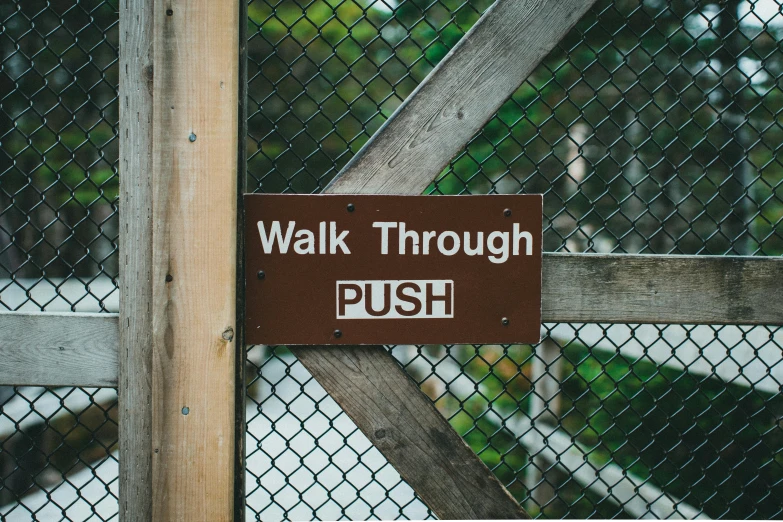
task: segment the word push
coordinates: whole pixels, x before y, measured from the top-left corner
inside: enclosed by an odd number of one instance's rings
[[[338,344],[494,344],[533,343],[540,341],[542,236],[542,197],[538,195],[443,196],[314,195],[254,195],[245,195],[246,309],[246,338],[251,344],[327,345]]]

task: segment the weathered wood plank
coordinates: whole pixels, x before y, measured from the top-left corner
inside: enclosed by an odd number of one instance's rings
[[[153,520],[230,520],[234,514],[235,414],[235,367],[237,184],[239,21],[239,0],[193,0],[186,2],[155,0],[154,33],[152,231],[152,370],[152,472]]]
[[[783,318],[783,259],[766,257],[569,254],[550,254],[543,257],[542,317],[544,322],[690,324],[782,325]]]
[[[117,386],[118,328],[117,314],[36,313],[6,313],[0,313],[0,385],[96,386],[100,387]]]
[[[483,126],[596,0],[498,0],[448,54],[349,163],[327,189],[334,193],[365,193],[420,194],[443,168]]]
[[[524,511],[483,464],[412,380],[407,377],[383,348],[370,346],[350,347],[297,347],[294,351],[298,358],[378,449],[439,517],[443,519],[509,519],[528,518]],[[328,351],[331,357],[324,359],[321,354]],[[400,384],[403,378],[410,384]]]
[[[152,258],[153,106],[152,100],[153,64],[153,26],[154,0],[121,0],[119,12],[120,48],[119,109],[119,154],[120,168],[119,228],[120,258],[119,281],[120,305],[118,404],[119,468],[119,520],[126,522],[151,520],[152,514],[152,329]],[[118,367],[114,367],[112,377],[116,383]],[[78,329],[61,331],[72,333],[79,335]]]

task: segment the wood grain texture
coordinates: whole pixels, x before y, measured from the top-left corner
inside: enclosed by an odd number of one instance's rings
[[[692,324],[783,325],[783,258],[764,257],[570,254],[548,254],[543,257],[542,320],[546,322]]]
[[[0,385],[92,386],[105,387],[117,385],[118,327],[118,316],[114,314],[58,313],[6,313],[0,313]]]
[[[335,193],[420,194],[434,178],[483,126],[561,39],[586,12],[595,0],[498,0],[446,56],[334,180],[328,189]]]
[[[235,413],[235,365],[237,185],[239,22],[238,0],[155,0],[153,28],[154,47],[152,209],[152,297],[149,303],[152,316],[152,520],[230,520],[234,515]]]
[[[370,346],[350,347],[298,347],[294,350],[298,358],[402,476],[441,519],[516,519],[529,517],[434,406],[383,348]],[[329,357],[322,357],[328,351]]]
[[[153,143],[153,0],[121,0],[119,12],[120,52],[119,162],[120,180],[119,216],[119,267],[120,319],[118,361],[119,367],[118,391],[119,481],[119,519],[125,522],[150,521],[152,516],[152,325],[152,221]]]

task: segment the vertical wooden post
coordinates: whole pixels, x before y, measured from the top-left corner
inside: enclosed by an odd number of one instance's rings
[[[121,249],[122,263],[120,387],[121,511],[124,520],[229,520],[234,516],[236,308],[238,84],[239,44],[239,0],[124,0],[120,15],[123,36],[121,96],[123,104],[121,146]],[[137,55],[129,54],[124,42],[136,42]],[[143,33],[144,39],[128,36],[135,32]],[[139,55],[151,60],[144,64]]]
[[[120,255],[119,283],[120,303],[119,338],[120,342],[118,391],[119,403],[119,518],[124,521],[150,521],[152,514],[152,316],[151,312],[153,251],[152,246],[153,121],[152,94],[153,70],[153,0],[121,0],[119,14],[120,38],[120,106],[119,111],[120,167],[119,229]]]

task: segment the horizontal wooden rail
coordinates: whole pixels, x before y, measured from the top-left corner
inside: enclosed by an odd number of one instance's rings
[[[0,314],[0,385],[93,386],[100,387],[117,386],[119,335],[117,314],[67,313],[26,313],[4,312]]]
[[[575,254],[544,254],[543,270],[542,312],[544,323],[715,324],[783,325],[783,259],[757,257],[673,256]],[[116,314],[56,313],[28,313],[2,312],[0,316],[0,384],[67,386],[117,386],[118,319]]]
[[[545,254],[543,264],[542,321],[552,323],[704,324],[782,325],[783,319],[783,258],[766,257],[572,254]]]
[[[457,44],[337,176],[325,191],[332,193],[420,194],[453,158],[484,125],[593,4],[596,0],[497,0]]]

